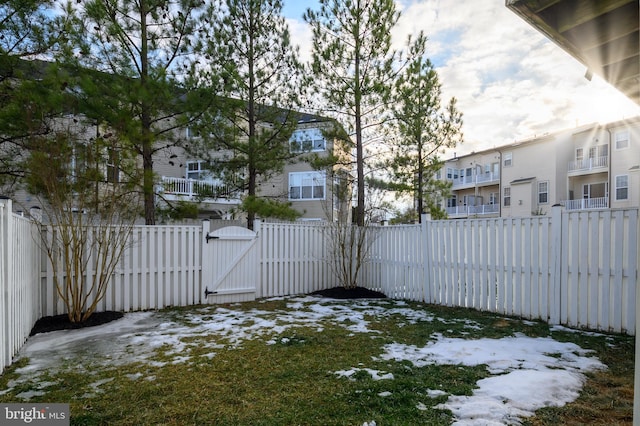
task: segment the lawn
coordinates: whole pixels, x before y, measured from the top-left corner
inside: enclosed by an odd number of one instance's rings
[[[480,312],[383,299],[342,301],[311,296],[273,299],[223,306],[204,306],[127,314],[120,320],[95,327],[38,334],[30,339],[17,360],[0,378],[0,402],[65,402],[71,405],[72,425],[147,425],[381,425],[511,424],[549,425],[566,424],[632,424],[634,343],[633,337],[584,332]]]

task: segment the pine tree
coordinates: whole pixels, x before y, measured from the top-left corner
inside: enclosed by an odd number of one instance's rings
[[[381,124],[381,117],[390,100],[392,85],[396,74],[394,64],[398,58],[398,53],[391,49],[391,31],[400,17],[393,0],[320,0],[319,11],[307,10],[303,18],[311,25],[313,36],[313,69],[318,91],[326,105],[324,109],[341,123],[348,133],[355,138],[356,189],[357,204],[355,212],[355,222],[361,226],[365,224],[365,159],[364,146],[369,138],[376,137],[375,128]]]
[[[154,155],[175,146],[185,146],[185,140],[176,129],[187,124],[187,117],[194,117],[214,98],[188,86],[198,69],[195,56],[199,35],[196,17],[205,6],[202,0],[90,0],[81,4],[69,5],[66,14],[76,17],[74,26],[60,58],[69,74],[69,89],[76,94],[83,114],[88,120],[104,126],[117,134],[121,150],[139,155],[142,172],[127,179],[136,180],[143,200],[145,223],[152,226],[156,221]]]
[[[435,179],[435,174],[443,165],[438,156],[445,148],[452,148],[462,141],[462,114],[457,110],[456,99],[452,98],[445,107],[441,102],[442,92],[437,73],[431,62],[422,55],[413,54],[414,58],[397,80],[394,87],[395,105],[393,127],[395,134],[389,141],[392,156],[386,163],[390,180],[386,186],[399,194],[412,195],[416,203],[416,211],[419,217],[428,209],[431,214],[437,217],[441,214],[438,207],[438,201],[447,194],[450,188],[446,182]],[[424,39],[419,38],[412,48],[413,53],[424,52]]]
[[[295,212],[285,203],[281,203],[274,199],[265,199],[259,194],[258,185],[260,179],[266,179],[283,168],[284,164],[297,154],[290,151],[289,140],[297,125],[302,97],[307,83],[304,77],[303,67],[298,58],[297,49],[292,46],[287,25],[282,15],[282,0],[226,0],[221,14],[217,13],[218,8],[214,5],[206,15],[205,19],[212,29],[206,50],[214,76],[221,76],[221,80],[212,82],[213,86],[218,85],[220,94],[225,97],[224,106],[210,111],[201,131],[204,140],[209,142],[208,148],[226,153],[213,159],[217,174],[228,179],[247,195],[242,206],[248,216],[248,227],[252,229],[256,215],[272,215],[288,218],[295,217]]]

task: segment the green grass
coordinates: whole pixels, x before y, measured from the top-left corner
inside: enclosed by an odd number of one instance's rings
[[[438,307],[409,302],[404,306],[380,305],[388,314],[367,316],[371,333],[352,332],[347,329],[348,318],[341,323],[321,321],[322,331],[316,326],[290,328],[281,333],[269,334],[234,345],[212,333],[183,339],[189,346],[189,361],[173,364],[176,356],[170,347],[159,348],[148,362],[113,366],[96,364],[77,369],[71,356],[68,364],[33,381],[15,386],[10,392],[0,395],[0,402],[21,402],[17,395],[26,391],[44,392],[30,402],[65,402],[71,405],[72,425],[356,425],[375,420],[377,425],[447,425],[452,423],[451,413],[434,407],[447,400],[448,395],[471,395],[479,379],[489,376],[484,366],[432,365],[418,368],[410,363],[379,360],[383,345],[393,342],[424,346],[436,332],[446,337],[469,338],[500,338],[519,333],[534,337],[552,336],[557,340],[573,342],[589,350],[610,368],[590,374],[579,399],[565,407],[540,410],[535,417],[523,421],[529,425],[584,424],[630,424],[632,414],[634,338],[618,335],[592,336],[581,333],[551,332],[545,323],[532,323],[475,311]],[[259,301],[224,307],[238,312],[256,309],[273,312],[273,320],[285,310],[286,301]],[[28,360],[21,359],[0,375],[0,394],[20,377],[20,369],[28,365]],[[203,307],[169,309],[162,312],[169,320],[192,327],[185,317]],[[370,374],[362,369],[349,378],[338,376],[335,372],[354,368],[371,369],[393,374],[394,380],[373,380]],[[412,322],[400,313],[390,314],[388,310],[404,308],[426,312],[436,320]],[[445,390],[446,396],[429,397],[428,390]],[[51,385],[42,387],[43,380]]]

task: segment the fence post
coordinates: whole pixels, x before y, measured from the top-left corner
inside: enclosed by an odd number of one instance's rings
[[[12,243],[13,237],[9,234],[13,231],[12,220],[12,201],[5,197],[0,197],[0,238],[0,372],[11,363],[12,352],[11,331],[11,326],[9,308],[11,303],[9,292],[9,288],[13,274],[11,270],[13,266],[10,257],[13,251]]]
[[[423,294],[424,302],[431,303],[431,277],[433,257],[433,252],[431,242],[428,233],[428,229],[427,222],[431,221],[431,214],[422,214],[421,219],[420,236],[423,252]]]
[[[207,291],[211,290],[206,287],[208,280],[212,275],[212,263],[210,258],[210,251],[208,245],[208,236],[210,229],[210,220],[203,220],[202,225],[201,255],[201,265],[200,284],[199,286],[200,290],[206,292],[198,295],[197,300],[202,300],[202,303],[207,303]],[[201,289],[204,285],[205,289]]]
[[[559,324],[560,320],[561,306],[562,302],[561,297],[561,284],[563,280],[561,278],[561,264],[562,242],[562,208],[560,204],[556,204],[552,206],[551,219],[551,245],[550,250],[551,254],[550,271],[550,277],[549,282],[550,288],[548,294],[548,310],[549,322],[552,324]]]

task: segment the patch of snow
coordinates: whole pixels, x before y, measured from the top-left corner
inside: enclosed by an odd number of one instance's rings
[[[436,407],[451,410],[456,420],[455,425],[490,424],[507,424],[518,423],[517,418],[532,416],[537,409],[550,406],[561,406],[576,399],[585,379],[583,373],[606,367],[598,359],[586,356],[589,352],[572,343],[562,343],[549,338],[533,338],[521,335],[499,339],[481,339],[473,340],[438,337],[437,341],[428,343],[425,347],[397,344],[386,345],[385,352],[380,358],[384,360],[409,361],[418,367],[435,364],[440,365],[455,365],[460,364],[468,366],[486,365],[488,370],[493,376],[478,381],[472,396],[451,395],[446,402]]]
[[[351,380],[355,380],[351,378],[354,374],[360,371],[365,371],[370,374],[374,381],[383,380],[393,380],[394,378],[393,373],[386,373],[371,369],[367,368],[353,368],[349,370],[342,370],[334,372],[337,376],[349,378]]]

